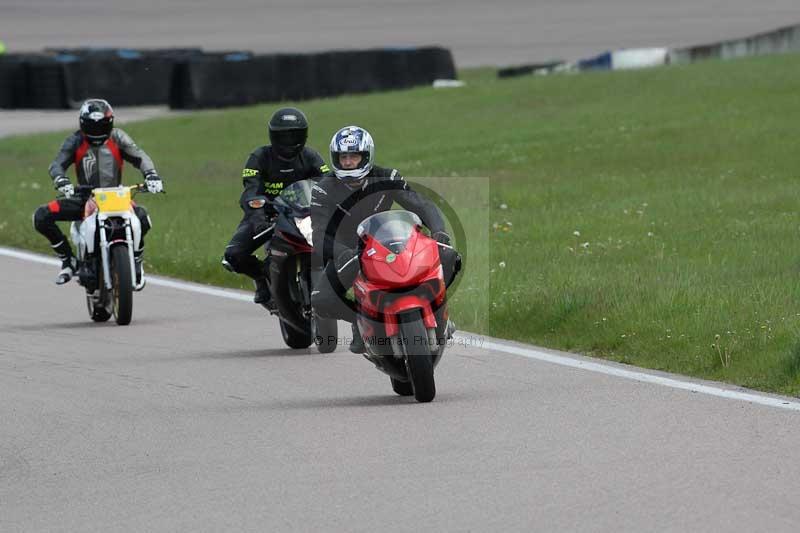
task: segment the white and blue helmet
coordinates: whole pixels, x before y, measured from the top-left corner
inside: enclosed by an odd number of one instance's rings
[[[339,180],[348,183],[356,183],[362,180],[371,170],[373,166],[375,149],[372,137],[365,129],[357,126],[347,126],[336,132],[331,140],[330,149],[331,163],[335,174]],[[340,153],[359,153],[363,157],[357,169],[347,170],[341,168],[339,158]]]

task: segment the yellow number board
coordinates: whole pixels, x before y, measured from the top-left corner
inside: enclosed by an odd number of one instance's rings
[[[132,205],[130,188],[108,188],[104,189],[94,189],[94,198],[100,212],[125,212],[130,210]]]

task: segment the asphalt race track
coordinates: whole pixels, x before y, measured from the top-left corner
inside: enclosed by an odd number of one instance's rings
[[[0,37],[11,50],[39,50],[46,46],[79,46],[182,47],[200,46],[210,50],[241,49],[268,52],[440,44],[453,50],[458,67],[523,63],[553,59],[575,59],[622,47],[672,46],[698,44],[747,35],[800,22],[800,4],[795,0],[721,0],[494,0],[375,0],[368,2],[356,0],[135,0],[3,0],[0,4]]]
[[[8,110],[0,111],[0,138],[12,135],[19,135],[60,130],[78,130],[78,109],[65,111],[57,110]],[[183,112],[170,110],[165,106],[142,106],[140,107],[114,107],[115,115],[115,124],[121,127],[130,122],[165,116],[177,115]],[[60,145],[54,144],[52,151],[54,156]]]
[[[437,370],[438,397],[426,406],[392,394],[388,379],[365,360],[341,350],[331,355],[283,349],[276,323],[238,293],[238,300],[151,285],[135,296],[134,323],[129,327],[89,322],[78,285],[54,286],[55,268],[0,255],[0,277],[3,281],[0,321],[0,531],[407,531],[411,530],[484,531],[796,531],[800,516],[796,495],[800,487],[800,413],[607,376],[472,347],[453,345]]]

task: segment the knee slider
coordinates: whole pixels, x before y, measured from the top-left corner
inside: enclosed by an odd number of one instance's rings
[[[40,231],[47,226],[50,218],[50,211],[46,205],[38,207],[33,215],[33,224],[35,229]]]
[[[228,251],[226,251],[221,262],[224,268],[229,271],[235,273],[239,273],[240,271],[241,257]]]

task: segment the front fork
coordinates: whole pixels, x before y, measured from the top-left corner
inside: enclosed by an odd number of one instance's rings
[[[110,245],[122,241],[116,240],[109,243],[107,237],[107,228],[105,224],[108,218],[98,218],[98,225],[100,226],[99,239],[104,282],[106,289],[112,290],[112,282],[110,274],[110,266],[109,255]],[[130,272],[135,280],[134,240],[130,220],[127,219],[124,226],[125,232],[125,243],[127,247],[130,265]],[[144,276],[139,283],[134,286],[134,290],[140,290],[145,285]]]

